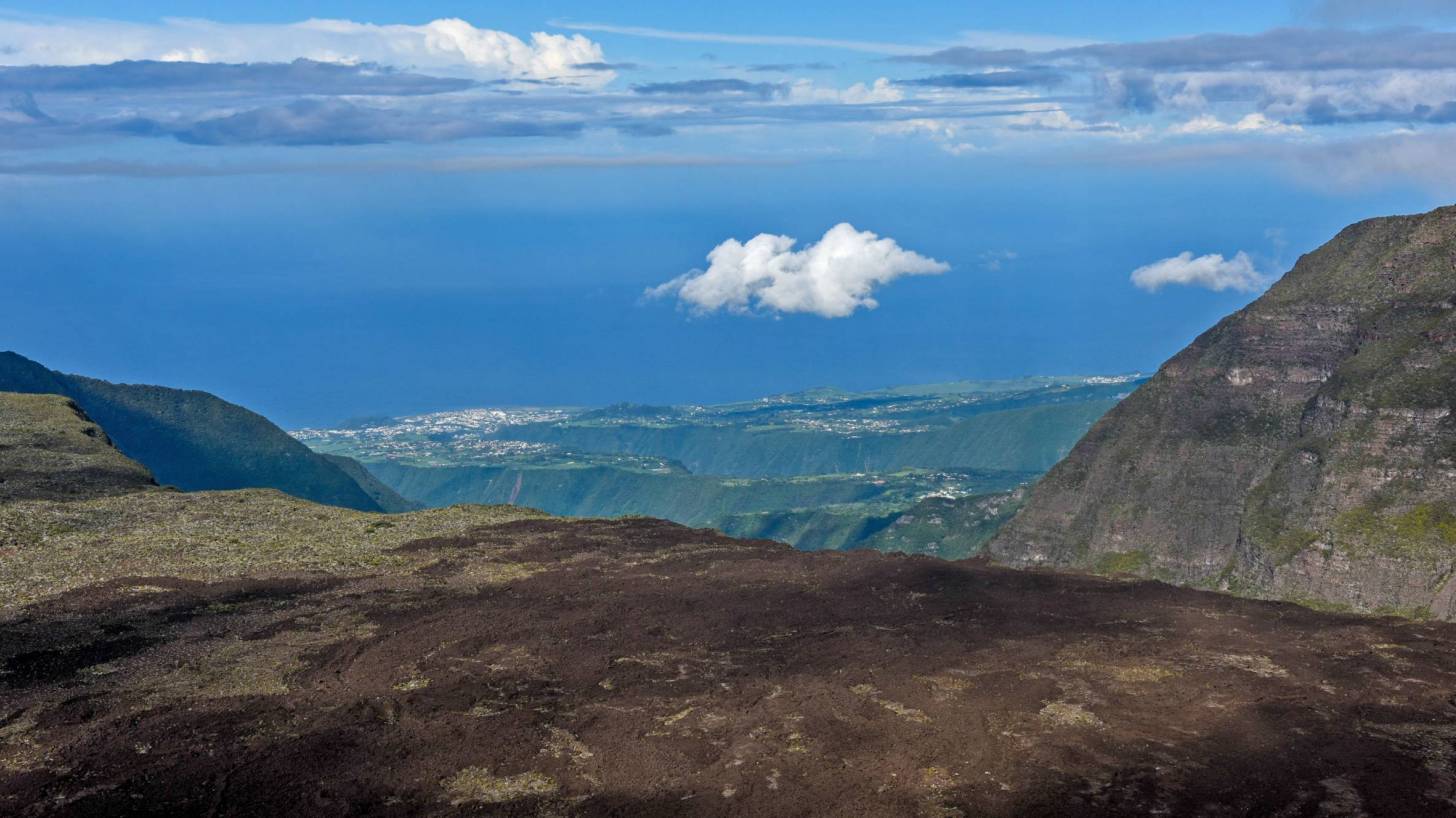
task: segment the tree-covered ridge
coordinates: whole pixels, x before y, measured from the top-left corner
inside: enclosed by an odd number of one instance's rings
[[[264,417],[205,392],[144,385],[118,384],[54,371],[12,352],[0,352],[0,391],[62,395],[74,401],[89,417],[106,429],[120,451],[148,468],[159,482],[186,490],[272,488],[315,502],[369,511],[380,511],[382,506],[340,467],[308,449]]]

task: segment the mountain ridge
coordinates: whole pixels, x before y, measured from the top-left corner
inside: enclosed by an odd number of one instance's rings
[[[64,395],[106,430],[120,451],[148,468],[159,482],[187,490],[274,488],[304,499],[366,511],[383,511],[382,504],[342,468],[308,449],[261,415],[203,391],[146,385],[118,384],[84,376],[59,373],[14,352],[0,351],[0,391]]]
[[[1456,421],[1456,209],[1455,205],[1416,215],[1375,218],[1350,225],[1321,247],[1301,257],[1292,270],[1250,305],[1218,322],[1161,367],[1155,376],[1112,410],[1034,487],[1026,504],[988,546],[994,559],[1010,564],[1125,571],[1181,583],[1362,610],[1456,618],[1456,507]]]

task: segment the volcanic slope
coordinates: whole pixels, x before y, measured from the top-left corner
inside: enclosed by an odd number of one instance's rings
[[[72,400],[56,395],[37,395],[0,392],[0,502],[23,499],[71,499],[129,493],[156,485],[151,474],[142,466],[119,452],[106,435]]]
[[[1137,573],[1174,582],[1352,609],[1456,619],[1456,265],[1456,206],[1421,215],[1372,219],[1351,226],[1305,257],[1263,296],[1203,334],[1105,417],[1035,487],[1022,510],[988,547],[995,559],[1016,565],[1047,565]]]
[[[868,552],[811,553],[651,520],[566,521],[506,508],[461,507],[389,516],[318,506],[266,490],[184,493],[144,486],[130,494],[64,500],[29,497],[0,504],[0,814],[23,816],[326,816],[987,815],[1456,815],[1452,684],[1456,677],[1456,625],[1333,614],[1144,582],[1070,576]],[[19,434],[21,419],[0,422],[0,450]]]
[[[66,395],[106,430],[121,451],[144,465],[160,482],[188,490],[255,488],[274,488],[304,499],[366,511],[406,507],[410,504],[376,481],[362,487],[345,468],[309,450],[264,417],[205,392],[144,385],[120,384],[56,372],[13,352],[0,352],[0,391]]]

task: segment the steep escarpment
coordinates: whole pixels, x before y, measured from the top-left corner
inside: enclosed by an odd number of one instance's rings
[[[1456,617],[1456,417],[1456,207],[1421,215],[1375,219],[1353,225],[1301,260],[1263,296],[1203,334],[1111,412],[1035,487],[1025,507],[989,546],[994,557],[1007,563],[1127,571],[1179,582],[1274,597],[1316,601],[1363,610],[1387,610]]]
[[[121,452],[145,465],[163,483],[189,491],[247,488],[272,488],[315,502],[367,511],[382,511],[382,505],[340,467],[302,445],[264,417],[205,392],[144,385],[120,384],[56,372],[13,352],[0,352],[0,391],[65,395],[105,429]]]

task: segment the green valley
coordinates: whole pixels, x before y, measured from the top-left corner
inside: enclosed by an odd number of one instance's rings
[[[513,503],[567,516],[654,516],[744,537],[776,539],[806,550],[867,548],[928,553],[955,558],[974,555],[1020,503],[1020,488],[1050,468],[1097,419],[1140,382],[1140,375],[1049,377],[920,385],[857,393],[824,388],[724,405],[650,406],[620,404],[602,408],[481,408],[394,418],[367,418],[330,429],[301,429],[293,435],[319,453],[361,461],[377,480],[412,503],[434,508],[459,503]]]

